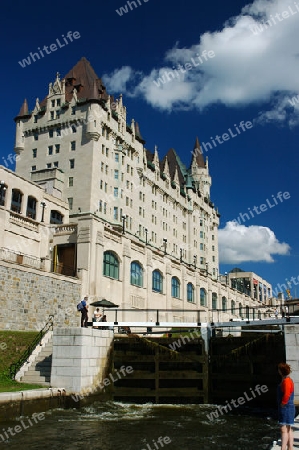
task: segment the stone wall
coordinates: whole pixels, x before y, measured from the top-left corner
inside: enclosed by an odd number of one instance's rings
[[[60,275],[1,261],[0,264],[0,329],[13,330],[40,330],[48,319],[49,315],[54,315],[54,325],[59,327],[76,326],[80,326],[80,315],[76,309],[76,305],[80,301],[81,289],[81,282],[80,280]]]
[[[298,361],[299,355],[299,325],[289,325],[284,327],[285,336],[286,356],[286,362],[291,365],[292,371],[291,376],[294,382],[295,386],[295,404],[299,407],[299,359]]]
[[[107,355],[113,340],[113,331],[109,330],[101,330],[89,328],[56,328],[53,334],[53,350],[52,359],[51,382],[51,387],[63,387],[68,394],[73,393],[90,394],[99,390],[100,384],[102,380],[107,362]]]

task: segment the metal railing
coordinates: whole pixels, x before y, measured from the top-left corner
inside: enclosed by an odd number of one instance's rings
[[[44,326],[39,332],[37,336],[36,336],[28,347],[18,360],[17,362],[11,364],[9,368],[9,374],[10,378],[14,380],[16,375],[19,370],[28,359],[36,347],[40,344],[42,339],[49,330],[53,330],[53,320],[54,316],[50,314],[47,322]]]

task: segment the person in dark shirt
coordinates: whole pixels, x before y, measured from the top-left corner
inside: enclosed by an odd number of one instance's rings
[[[83,307],[81,310],[81,327],[87,327],[88,317],[88,306],[87,302],[88,300],[88,296],[85,296],[83,300],[81,302]]]

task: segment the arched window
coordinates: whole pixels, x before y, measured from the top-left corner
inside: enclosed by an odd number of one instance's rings
[[[217,293],[213,292],[212,295],[212,309],[215,310],[217,309]]]
[[[234,316],[235,312],[235,302],[233,299],[231,302],[231,312]]]
[[[63,222],[63,216],[60,212],[55,210],[51,210],[50,217],[50,223],[53,224],[62,224]]]
[[[242,313],[243,315],[242,309],[242,305],[240,302],[239,307],[239,315],[241,319],[242,317]]]
[[[28,196],[27,205],[26,216],[35,220],[36,218],[36,209],[37,199],[32,196]]]
[[[119,262],[117,257],[114,253],[110,251],[106,251],[105,253],[104,251],[103,268],[103,275],[109,277],[116,279],[119,279]]]
[[[227,300],[225,296],[223,296],[222,299],[222,311],[227,311]]]
[[[4,206],[5,204],[5,196],[7,188],[7,186],[4,181],[0,181],[0,206]]]
[[[207,306],[206,295],[207,297],[206,290],[204,288],[200,288],[200,305],[203,306]]]
[[[194,287],[192,283],[188,283],[187,286],[187,301],[190,302],[194,302]]]
[[[250,311],[249,306],[246,306],[245,308],[246,314],[245,312],[246,315],[246,317],[249,321],[250,315]]]
[[[156,292],[162,293],[163,291],[163,278],[162,273],[158,270],[154,270],[152,273],[152,290]]]
[[[141,264],[136,261],[135,261],[131,263],[131,271],[130,273],[131,281],[130,281],[132,285],[135,285],[141,287],[143,286],[143,269],[141,265]]]
[[[180,283],[177,277],[172,277],[171,286],[171,293],[172,297],[176,298],[180,298]]]
[[[21,208],[22,200],[23,195],[21,191],[17,189],[12,189],[11,209],[11,210],[18,213],[20,213],[21,212]]]

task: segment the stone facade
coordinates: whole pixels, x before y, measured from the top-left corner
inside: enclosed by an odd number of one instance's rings
[[[11,263],[0,261],[0,303],[1,307],[0,318],[0,329],[13,330],[35,330],[39,331],[45,324],[48,319],[49,315],[54,315],[54,325],[59,327],[76,326],[80,325],[80,316],[76,309],[76,305],[80,301],[81,285],[80,280],[51,273],[46,273],[32,268],[24,267]]]

